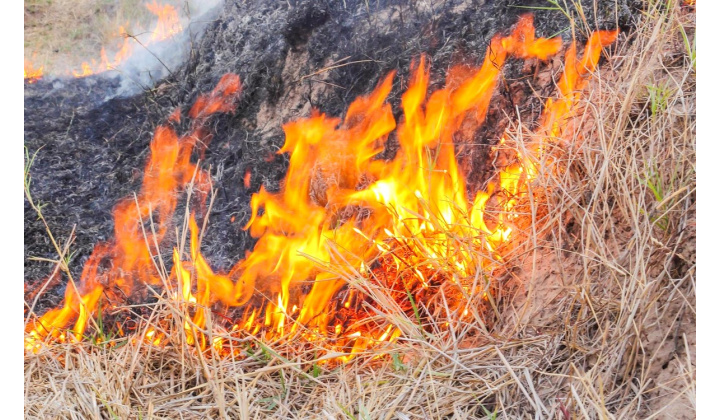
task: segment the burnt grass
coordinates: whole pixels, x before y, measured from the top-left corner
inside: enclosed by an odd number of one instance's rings
[[[272,192],[278,190],[288,164],[287,156],[276,155],[284,140],[282,123],[308,116],[311,108],[340,118],[355,97],[366,94],[390,71],[397,71],[389,99],[398,122],[401,118],[400,98],[409,80],[411,62],[425,52],[431,63],[431,91],[443,86],[446,70],[456,63],[476,67],[482,63],[489,40],[496,32],[508,33],[520,14],[533,12],[537,36],[561,35],[567,43],[571,38],[568,18],[558,10],[531,10],[526,7],[548,7],[546,1],[448,1],[414,5],[399,1],[227,1],[218,17],[192,47],[188,59],[167,78],[130,96],[117,96],[119,78],[103,75],[77,79],[43,79],[25,86],[24,143],[30,154],[38,152],[31,170],[31,191],[58,242],[65,243],[74,228],[70,264],[73,277],[79,280],[82,267],[96,243],[113,239],[112,209],[119,200],[139,190],[153,132],[178,105],[185,115],[199,94],[211,91],[224,73],[238,73],[244,88],[235,114],[215,116],[211,121],[213,137],[201,166],[211,172],[217,194],[203,241],[203,252],[215,270],[228,270],[255,242],[242,228],[250,217],[249,197],[263,185]],[[470,143],[456,147],[471,188],[480,189],[493,171],[488,152],[508,124],[517,119],[516,106],[524,123],[532,128],[542,109],[543,99],[555,93],[553,81],[560,74],[562,54],[548,62],[508,60],[485,122]],[[39,218],[26,199],[24,205],[25,286],[32,292],[52,273],[53,264],[30,259],[34,257],[57,259],[57,255]],[[583,1],[586,19],[592,29],[628,29],[639,9],[636,0]],[[66,281],[58,278],[38,302],[37,313],[61,303]],[[304,78],[343,59],[347,65]],[[385,158],[392,158],[394,140],[391,136]],[[184,198],[179,200],[177,222],[182,218]],[[247,170],[251,173],[249,189],[243,183]],[[170,266],[172,247],[163,250]],[[184,116],[181,125],[189,125]]]

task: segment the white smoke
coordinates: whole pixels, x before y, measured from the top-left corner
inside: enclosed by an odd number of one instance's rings
[[[218,17],[222,7],[223,0],[186,0],[178,11],[182,32],[162,41],[142,43],[143,38],[148,39],[148,36],[138,36],[132,40],[137,45],[133,45],[133,52],[129,59],[113,71],[108,71],[108,76],[121,77],[121,86],[115,94],[125,96],[134,94],[141,90],[152,87],[160,80],[166,77],[172,72],[176,72],[186,60],[193,44],[197,42],[207,26]],[[145,33],[151,33],[153,27]]]
[[[145,28],[132,27],[127,29],[131,51],[131,55],[114,68],[89,76],[93,78],[120,78],[120,86],[115,92],[108,92],[105,100],[118,96],[128,96],[153,87],[156,83],[179,69],[186,60],[194,42],[198,42],[208,24],[217,19],[222,9],[223,0],[186,0],[181,4],[175,3],[182,31],[162,41],[153,42],[152,37],[156,22]],[[112,57],[115,52],[112,47],[108,46],[108,54]],[[56,80],[54,86],[61,87],[64,83],[60,80]],[[168,3],[161,0],[157,4]]]

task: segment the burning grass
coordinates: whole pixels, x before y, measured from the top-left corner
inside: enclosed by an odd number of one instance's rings
[[[489,252],[504,249],[494,271],[474,270],[468,295],[461,297],[468,314],[453,304],[452,296],[462,295],[462,286],[452,291],[438,287],[431,301],[409,291],[408,284],[392,286],[391,279],[418,278],[416,271],[399,268],[413,253],[442,267],[443,277],[468,278],[466,266],[455,264],[473,244],[450,224],[436,223],[446,241],[461,250],[439,255],[430,247],[399,247],[372,257],[383,270],[368,267],[378,281],[373,281],[331,240],[328,259],[314,258],[323,271],[369,295],[368,319],[373,323],[394,326],[403,332],[392,341],[382,339],[374,346],[359,346],[350,363],[338,364],[355,345],[332,346],[333,334],[288,341],[278,310],[271,313],[270,327],[276,334],[232,334],[218,312],[204,310],[202,321],[190,316],[189,293],[182,299],[167,285],[152,304],[117,306],[89,318],[88,341],[66,344],[54,340],[25,357],[27,415],[41,417],[57,412],[67,417],[251,417],[439,418],[453,414],[460,418],[505,415],[512,418],[533,412],[542,417],[646,417],[661,409],[694,411],[694,204],[695,174],[694,66],[683,35],[694,25],[694,15],[675,9],[652,8],[629,40],[624,36],[577,102],[578,110],[558,141],[536,143],[539,136],[520,125],[509,129],[497,152],[501,156],[534,159],[524,167],[534,175],[514,204],[513,237],[490,245]],[[108,317],[130,313],[134,325],[122,336],[108,324]],[[511,222],[494,220],[488,230],[508,227]],[[187,207],[188,228],[200,239]],[[432,219],[432,210],[417,217]],[[280,297],[277,307],[289,308]]]
[[[25,79],[32,83],[49,70],[54,77],[63,74],[83,77],[116,69],[129,59],[134,50],[144,48],[148,45],[172,38],[183,30],[179,15],[180,3],[139,2],[134,0],[123,0],[114,3],[83,0],[79,1],[25,1]],[[142,31],[136,28],[149,28]]]
[[[43,67],[59,70],[81,68],[81,61],[97,58],[102,47],[115,44],[118,39],[118,28],[129,23],[145,26],[149,26],[153,19],[151,11],[144,7],[142,1],[132,0],[122,0],[114,3],[89,0],[55,1],[27,0],[25,4],[25,56]]]

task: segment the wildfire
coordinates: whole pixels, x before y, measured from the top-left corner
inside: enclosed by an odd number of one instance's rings
[[[168,4],[160,5],[154,1],[151,3],[146,3],[145,5],[147,9],[157,16],[158,20],[155,29],[152,34],[151,41],[156,42],[167,39],[182,31],[182,27],[179,20],[177,12],[174,7]]]
[[[81,70],[72,72],[75,77],[84,77],[115,68],[128,59],[132,53],[132,44],[130,44],[130,38],[124,27],[119,27],[119,37],[123,40],[117,44],[117,51],[112,57],[112,59],[108,57],[107,53],[104,47],[101,50],[99,62],[93,59],[90,63],[84,61],[81,66]]]
[[[99,60],[91,60],[91,62],[82,62],[80,71],[72,71],[73,76],[78,77],[84,77],[116,68],[124,62],[131,56],[136,43],[130,43],[133,38],[126,30],[122,25],[119,29],[119,37],[121,40],[115,47],[116,52],[110,58],[104,47],[101,50]],[[148,10],[157,16],[157,22],[148,42],[150,44],[166,40],[183,31],[177,11],[172,5],[166,4],[158,4],[155,0],[151,3],[144,4]]]
[[[161,242],[166,233],[177,203],[177,192],[192,183],[198,188],[197,201],[199,210],[204,212],[206,195],[210,188],[209,174],[198,169],[195,163],[191,163],[191,153],[195,150],[202,154],[211,137],[206,128],[208,118],[218,112],[232,112],[235,108],[235,101],[241,90],[238,75],[229,74],[223,77],[211,94],[199,97],[190,111],[190,117],[193,121],[190,132],[181,137],[168,125],[158,126],[150,145],[151,154],[146,167],[142,187],[136,199],[128,199],[118,204],[114,210],[115,238],[112,242],[97,244],[84,267],[79,283],[71,282],[66,289],[64,307],[49,311],[30,327],[30,334],[25,344],[31,348],[35,345],[35,338],[50,335],[59,339],[65,336],[61,330],[75,320],[75,324],[72,330],[74,337],[81,337],[87,325],[88,315],[97,309],[99,299],[104,292],[130,294],[136,282],[152,285],[161,285],[161,275],[155,269],[158,256],[145,240],[150,233],[144,230],[146,226],[153,226],[153,239]],[[103,271],[100,267],[108,264],[113,268]]]
[[[38,67],[40,68],[35,68],[32,62],[28,59],[24,59],[24,79],[29,83],[33,83],[39,79],[43,77],[43,66]]]
[[[225,348],[224,338],[205,336],[205,326],[212,312],[221,307],[235,315],[227,329],[232,334],[262,334],[264,339],[303,337],[308,340],[323,340],[328,351],[340,352],[342,361],[378,342],[391,341],[412,331],[410,326],[379,320],[365,303],[379,302],[383,296],[373,295],[373,285],[383,288],[392,299],[382,304],[421,317],[416,301],[428,308],[437,305],[456,318],[470,316],[473,295],[491,299],[491,289],[472,283],[478,273],[492,270],[515,231],[518,219],[524,217],[515,210],[537,173],[536,164],[546,156],[547,145],[564,139],[588,75],[596,67],[602,48],[615,40],[618,31],[600,31],[592,34],[581,57],[577,57],[575,43],[568,47],[557,99],[548,99],[528,155],[515,156],[471,199],[455,154],[454,140],[482,125],[503,66],[508,57],[545,60],[561,50],[561,38],[535,38],[532,16],[522,16],[510,35],[493,37],[481,67],[472,72],[450,69],[445,87],[428,94],[430,71],[424,55],[414,65],[410,85],[402,96],[403,117],[397,122],[387,101],[394,74],[386,76],[371,93],[352,102],[343,120],[314,112],[311,117],[284,124],[285,144],[278,153],[291,155],[284,184],[278,193],[261,188],[251,199],[252,216],[245,227],[258,240],[252,252],[225,273],[214,273],[201,251],[202,230],[197,223],[207,213],[206,202],[211,186],[211,175],[190,159],[194,149],[201,158],[210,138],[205,126],[211,114],[233,111],[241,89],[238,76],[227,74],[210,94],[199,97],[189,112],[191,132],[181,137],[168,124],[156,128],[141,190],[136,199],[122,201],[115,209],[115,240],[97,245],[78,282],[68,284],[63,307],[52,310],[28,325],[25,346],[34,352],[47,335],[59,340],[82,338],[104,295],[109,302],[130,294],[138,283],[158,287],[164,285],[187,312],[183,327],[186,343],[205,349],[210,343],[217,352]],[[159,246],[168,230],[181,192],[191,187],[189,228],[190,250],[178,245],[172,252],[173,268],[164,273]],[[393,132],[400,146],[390,161],[379,157]],[[151,330],[144,335],[152,344],[163,345],[162,332]],[[447,304],[433,298],[442,292]],[[247,189],[251,180],[249,171],[244,180]]]

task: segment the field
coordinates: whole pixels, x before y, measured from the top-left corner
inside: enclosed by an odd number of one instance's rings
[[[116,346],[52,342],[36,353],[25,353],[25,413],[28,418],[298,418],[402,419],[417,418],[695,418],[696,368],[695,346],[696,296],[696,203],[695,8],[675,2],[649,2],[632,30],[619,36],[584,90],[573,136],[557,150],[563,171],[540,167],[530,194],[517,206],[527,210],[528,222],[512,242],[513,250],[503,257],[509,273],[501,286],[502,304],[451,328],[437,327],[447,320],[441,316],[420,327],[416,318],[397,313],[392,305],[376,307],[378,313],[405,327],[399,339],[360,353],[345,364],[315,356],[321,344],[263,340],[251,335],[233,344],[248,352],[241,357],[211,349],[203,354],[183,341],[183,308],[166,295],[145,308],[135,336]],[[118,3],[25,1],[25,55],[37,54],[34,61],[49,68],[73,68],[108,42],[123,21],[151,22],[148,11],[129,0]],[[168,344],[160,348],[142,339],[147,331],[167,329],[160,320],[177,319]],[[512,153],[525,153],[525,136],[531,135],[519,125],[509,128],[505,146]],[[589,34],[587,24],[579,19],[574,30]]]

